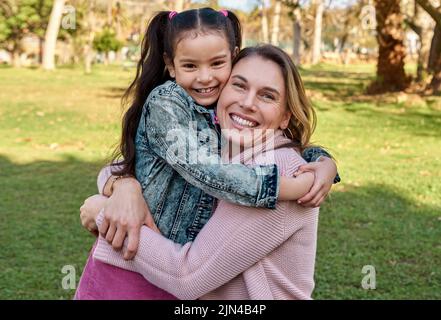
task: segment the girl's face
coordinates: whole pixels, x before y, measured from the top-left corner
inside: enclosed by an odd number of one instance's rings
[[[223,131],[229,140],[235,143],[242,145],[253,136],[252,131],[260,128],[264,134],[268,130],[286,129],[288,125],[291,113],[287,110],[286,89],[284,78],[279,66],[275,63],[257,56],[251,56],[242,59],[234,66],[229,80],[220,96],[217,109],[219,121]]]
[[[212,105],[218,100],[220,93],[228,80],[231,71],[232,59],[228,41],[220,34],[199,34],[195,37],[190,34],[185,37],[177,43],[173,61],[166,60],[167,67],[171,76],[176,79],[176,83],[183,87],[186,91],[199,105],[206,106]]]

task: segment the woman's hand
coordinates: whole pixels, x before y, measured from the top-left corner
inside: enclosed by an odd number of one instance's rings
[[[80,208],[80,217],[83,227],[96,236],[98,236],[98,229],[96,223],[96,219],[100,211],[104,208],[107,198],[101,195],[93,195],[85,200],[83,204]]]
[[[113,194],[108,199],[104,208],[104,217],[103,222],[99,228],[100,233],[115,250],[120,250],[127,235],[128,241],[127,250],[123,257],[128,260],[134,257],[138,249],[141,225],[145,224],[149,211],[148,207],[142,194],[142,190],[138,181],[134,178],[125,178],[115,181]]]
[[[314,183],[310,191],[305,195],[302,198],[298,199],[298,203],[305,207],[319,207],[326,198],[332,186],[334,179],[337,174],[337,168],[335,162],[331,159],[327,157],[321,157],[319,161],[310,163],[300,166],[298,170],[294,175],[297,176],[304,172],[314,172],[315,176]]]

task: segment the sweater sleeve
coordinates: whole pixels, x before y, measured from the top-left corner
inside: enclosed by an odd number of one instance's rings
[[[112,167],[116,168],[116,170],[121,170],[122,168],[122,166],[117,164],[112,164],[114,165],[109,165],[101,169],[98,175],[97,180],[97,184],[98,190],[101,195],[103,195],[104,191],[104,188],[108,180],[112,175]]]
[[[146,227],[142,227],[140,243],[138,253],[132,261],[124,261],[122,251],[115,251],[102,237],[99,240],[93,257],[106,263],[142,274],[148,281],[181,299],[195,299],[208,293],[226,283],[246,270],[269,254],[299,229],[294,227],[286,228],[285,223],[286,215],[294,214],[291,209],[306,210],[295,205],[280,202],[275,210],[244,207],[221,201],[213,216],[203,228],[194,241],[183,245],[177,244]],[[99,226],[102,218],[101,214],[96,221]]]
[[[110,165],[101,169],[98,175],[97,180],[97,184],[98,190],[101,195],[103,195],[104,190],[104,186],[105,186],[108,180],[112,175],[111,171],[111,167]]]

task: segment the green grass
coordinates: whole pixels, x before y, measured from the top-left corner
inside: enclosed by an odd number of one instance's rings
[[[320,65],[301,70],[306,86],[318,113],[319,122],[314,140],[330,149],[337,159],[343,182],[334,187],[332,195],[321,208],[317,254],[314,299],[440,299],[441,265],[441,113],[441,99],[400,94],[366,97],[361,93],[374,76],[374,65],[347,66]],[[119,67],[95,68],[93,75],[85,76],[80,68],[65,68],[49,73],[38,70],[0,68],[0,243],[3,251],[0,257],[0,299],[70,299],[75,291],[62,289],[61,284],[64,274],[60,271],[64,265],[74,265],[79,277],[94,239],[79,224],[79,208],[85,198],[96,191],[96,175],[118,139],[121,113],[119,97],[133,75],[133,71],[122,71]],[[360,286],[364,275],[361,271],[364,265],[373,265],[376,270],[376,290],[365,290]]]

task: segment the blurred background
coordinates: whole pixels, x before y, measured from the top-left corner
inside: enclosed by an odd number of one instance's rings
[[[291,55],[299,69],[310,97],[318,113],[318,125],[313,141],[327,147],[337,160],[342,182],[334,186],[332,193],[321,209],[317,254],[314,299],[441,299],[441,267],[441,2],[437,0],[258,0],[250,1],[82,0],[0,0],[0,299],[71,299],[94,239],[79,223],[79,208],[86,197],[96,193],[96,176],[118,142],[124,109],[120,99],[134,76],[140,52],[139,45],[149,20],[158,10],[182,10],[207,6],[232,9],[242,21],[244,46],[265,42],[279,46]],[[65,280],[73,271],[74,283]]]

